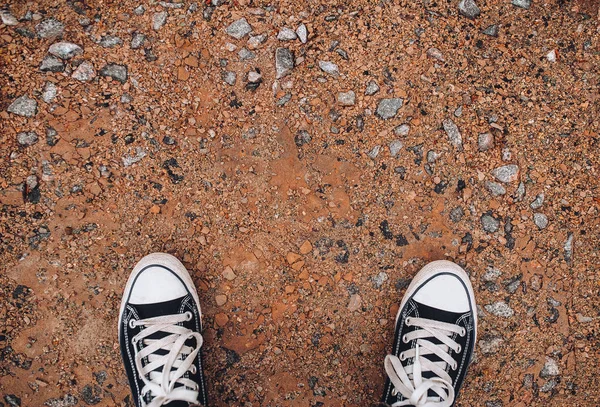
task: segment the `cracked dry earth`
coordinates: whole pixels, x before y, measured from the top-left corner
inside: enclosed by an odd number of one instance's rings
[[[478,347],[457,406],[595,406],[600,403],[599,166],[599,43],[598,4],[592,1],[478,0],[476,6],[440,1],[211,1],[38,1],[11,1],[1,10],[0,187],[0,406],[132,406],[119,354],[116,325],[123,286],[135,262],[150,251],[176,254],[189,269],[200,294],[204,315],[204,354],[211,398],[215,406],[369,406],[379,400],[384,384],[383,359],[391,345],[395,312],[409,280],[425,263],[449,258],[467,269],[475,289],[480,318]]]

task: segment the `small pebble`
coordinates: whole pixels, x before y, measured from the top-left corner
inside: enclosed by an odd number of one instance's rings
[[[481,32],[485,35],[487,35],[493,37],[498,37],[499,32],[499,28],[498,25],[490,25],[485,29]]]
[[[499,351],[501,346],[505,342],[502,338],[498,336],[494,336],[490,337],[486,337],[482,338],[478,341],[478,345],[483,355],[490,355],[495,354]]]
[[[30,132],[21,132],[17,134],[17,143],[22,146],[25,147],[31,146],[37,143],[39,139],[38,135],[34,132],[32,131],[28,131]]]
[[[462,207],[456,207],[451,210],[449,217],[453,223],[457,223],[461,221],[464,215],[464,211]]]
[[[231,267],[227,266],[224,270],[222,274],[225,279],[229,281],[231,281],[235,279],[236,278],[236,274],[234,272]]]
[[[492,133],[482,133],[478,135],[478,149],[483,152],[492,149],[494,146],[494,137]]]
[[[474,0],[461,0],[458,5],[459,11],[460,14],[468,18],[473,19],[479,16],[480,14],[480,10],[478,6],[476,4]]]
[[[261,44],[262,44],[266,41],[268,37],[267,34],[259,34],[261,35],[251,36],[250,37],[248,41],[248,45],[252,48],[256,48]]]
[[[506,189],[499,183],[491,181],[486,181],[485,184],[486,189],[494,196],[498,196],[505,195],[506,193]]]
[[[223,81],[229,85],[233,86],[236,82],[236,74],[235,72],[227,71],[225,72],[223,72],[222,77]]]
[[[58,38],[62,36],[64,31],[64,24],[57,20],[53,18],[49,18],[44,20],[35,26],[36,31],[39,37],[48,39]]]
[[[134,14],[138,16],[140,16],[144,14],[146,10],[144,6],[142,5],[138,5],[133,11]]]
[[[304,25],[306,24],[302,24],[296,29],[296,33],[298,37],[302,43],[306,43],[308,38],[308,34],[307,27]]]
[[[441,154],[436,152],[433,150],[429,150],[427,153],[426,158],[428,163],[432,164],[436,162],[439,158],[441,155]]]
[[[498,230],[500,225],[500,221],[497,219],[488,214],[484,214],[481,218],[481,222],[482,226],[485,231],[490,233],[494,233]]]
[[[105,35],[107,36],[103,36],[99,43],[102,47],[107,48],[113,48],[122,45],[123,43],[122,39],[116,36],[110,35]]]
[[[339,92],[337,96],[337,100],[340,105],[343,106],[352,106],[355,104],[356,96],[354,92],[353,91],[349,91],[347,92]]]
[[[294,59],[293,55],[289,49],[285,48],[277,48],[275,56],[276,72],[276,78],[279,79],[284,77],[288,75],[293,70],[294,66]]]
[[[514,313],[513,309],[508,306],[504,301],[499,301],[492,304],[487,305],[484,307],[486,311],[496,316],[507,318],[512,317]]]
[[[262,76],[259,72],[254,71],[250,71],[247,76],[248,82],[255,83],[259,82],[261,80]]]
[[[152,20],[152,26],[153,30],[157,31],[165,25],[167,20],[168,15],[168,11],[161,11],[163,12],[158,12],[153,15]]]
[[[379,92],[380,88],[377,83],[376,81],[372,80],[367,83],[367,84],[365,92],[365,95],[370,96],[371,96]]]
[[[34,117],[37,113],[37,101],[31,98],[27,95],[22,95],[13,101],[8,107],[7,111],[14,114],[21,116],[28,117]]]
[[[389,143],[390,156],[391,155],[392,157],[396,157],[400,151],[402,149],[403,145],[402,141],[398,140],[394,140]]]
[[[227,34],[236,39],[240,39],[252,32],[252,28],[249,24],[245,18],[241,18],[228,26],[226,30]]]
[[[525,184],[522,182],[520,182],[518,187],[516,191],[515,192],[514,200],[515,202],[519,202],[522,201],[526,193],[526,191]]]
[[[525,9],[529,9],[531,5],[531,0],[512,0],[512,5]]]
[[[327,61],[319,61],[319,66],[321,70],[333,76],[338,76],[339,74],[339,70],[337,64]]]
[[[243,61],[251,60],[256,58],[256,54],[253,52],[244,47],[238,52],[238,56],[242,62]]]
[[[223,306],[227,301],[227,296],[225,295],[216,295],[215,297],[215,301],[218,307],[219,306]]]
[[[42,93],[42,100],[47,103],[50,103],[57,95],[57,89],[56,85],[52,82],[48,81],[45,85],[44,89]]]
[[[0,10],[0,17],[3,24],[9,26],[13,26],[18,25],[18,21],[16,17],[15,17],[6,10]]]
[[[126,83],[128,76],[128,71],[127,66],[113,63],[109,63],[102,68],[99,72],[101,76],[109,77],[122,83]]]
[[[72,74],[72,78],[84,82],[90,81],[92,79],[97,75],[92,64],[87,61],[83,61]]]
[[[564,258],[567,263],[567,264],[571,264],[573,259],[573,240],[574,236],[572,232],[569,232],[567,238],[563,247],[564,251]]]
[[[546,215],[541,213],[534,213],[533,218],[535,225],[541,230],[545,229],[548,225],[548,219]]]
[[[297,39],[297,35],[295,31],[287,27],[283,27],[279,32],[277,36],[277,39],[281,41],[290,41],[295,40]]]
[[[396,116],[398,112],[398,110],[402,107],[403,103],[403,99],[399,98],[390,98],[388,99],[381,99],[378,104],[376,111],[376,115],[383,120],[387,120],[392,118]]]
[[[351,312],[358,311],[360,308],[362,299],[360,295],[358,294],[353,294],[350,298],[350,300],[348,306],[348,310]]]
[[[72,43],[66,42],[60,42],[50,45],[48,52],[53,55],[65,60],[71,59],[72,57],[83,54],[83,49],[78,45]]]
[[[372,159],[375,159],[379,154],[381,150],[381,146],[378,145],[374,147],[366,154]]]
[[[462,136],[458,128],[454,122],[450,119],[445,119],[442,124],[450,142],[457,150],[462,151]]]
[[[410,125],[409,125],[405,123],[398,126],[394,129],[394,133],[396,136],[400,136],[403,137],[408,135],[410,131]]]
[[[536,198],[531,202],[530,207],[531,209],[536,210],[540,208],[543,204],[545,199],[545,197],[544,193],[541,193],[536,196]]]
[[[426,54],[427,54],[428,57],[444,62],[445,61],[444,57],[442,53],[439,49],[433,47],[428,49]]]
[[[48,55],[44,57],[40,66],[40,70],[44,72],[62,72],[65,70],[65,66],[62,60],[52,55]]]
[[[131,49],[138,49],[142,47],[145,41],[146,37],[144,34],[137,32],[133,34],[132,39],[130,45]]]
[[[546,58],[549,62],[556,62],[557,60],[557,55],[556,50],[551,50],[551,51],[547,53]]]
[[[504,183],[508,183],[513,182],[517,180],[519,175],[519,166],[512,164],[511,165],[507,165],[497,168],[492,171],[492,175],[499,181]]]
[[[542,369],[539,374],[541,378],[548,378],[552,377],[557,376],[560,374],[560,370],[558,364],[553,358],[547,357],[546,356],[546,361]]]

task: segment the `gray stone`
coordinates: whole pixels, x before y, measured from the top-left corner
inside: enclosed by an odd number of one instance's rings
[[[26,147],[31,146],[37,143],[39,139],[38,135],[34,132],[32,131],[28,131],[30,132],[19,132],[17,135],[17,143],[21,146]]]
[[[480,10],[478,6],[476,4],[474,0],[461,0],[458,5],[459,11],[460,14],[468,18],[473,19],[480,15]]]
[[[182,3],[174,3],[162,1],[159,2],[159,3],[162,7],[167,8],[174,9],[178,9],[183,8],[184,4]]]
[[[136,15],[140,16],[144,14],[146,10],[144,6],[142,5],[140,5],[134,9],[133,12]]]
[[[68,60],[75,56],[83,54],[83,49],[78,45],[72,43],[66,42],[57,42],[59,43],[52,44],[49,48],[48,52],[51,54],[56,56],[64,60]]]
[[[519,202],[522,201],[525,195],[526,191],[525,186],[523,182],[520,182],[518,187],[516,191],[515,190],[514,200],[515,202]]]
[[[380,289],[383,285],[389,278],[388,274],[382,271],[383,272],[378,273],[372,280],[373,280],[373,287],[377,289]]]
[[[238,40],[242,38],[252,32],[252,28],[249,24],[245,18],[241,18],[228,26],[226,30],[227,34],[234,38],[238,39]]]
[[[355,92],[351,91],[347,91],[349,92],[339,92],[337,96],[337,100],[340,105],[345,106],[353,106],[355,103],[356,97]]]
[[[462,151],[462,137],[460,132],[458,128],[454,122],[450,119],[445,119],[442,124],[450,142],[457,150]]]
[[[502,272],[499,270],[493,267],[488,267],[486,271],[482,277],[483,282],[491,282],[495,281],[501,276]]]
[[[529,9],[531,5],[531,0],[512,0],[512,5],[525,9]]]
[[[513,309],[508,306],[504,301],[499,301],[492,304],[489,304],[484,307],[486,311],[496,316],[507,318],[512,317],[514,313]]]
[[[541,193],[537,195],[534,201],[532,201],[530,205],[531,209],[535,210],[540,208],[543,205],[545,197],[544,193]]]
[[[560,370],[557,362],[553,358],[547,357],[546,356],[546,361],[541,371],[540,372],[539,376],[544,379],[557,376],[560,374]]]
[[[277,80],[290,74],[294,67],[294,58],[292,53],[289,49],[285,48],[277,48],[275,54],[276,76]]]
[[[18,21],[17,18],[12,15],[9,11],[5,10],[0,10],[0,17],[3,24],[9,26],[13,26],[18,25]]]
[[[458,118],[462,116],[463,108],[463,106],[459,106],[454,112],[454,116]]]
[[[429,48],[426,53],[428,57],[444,62],[445,60],[443,54],[439,49],[432,47],[433,48]]]
[[[64,31],[64,24],[57,20],[53,18],[49,18],[44,20],[35,26],[36,31],[39,37],[44,38],[58,38],[62,36]]]
[[[302,43],[306,43],[308,38],[308,34],[307,27],[304,25],[306,24],[302,24],[296,29],[296,33],[298,37]]]
[[[535,225],[541,230],[545,229],[548,225],[548,219],[546,215],[541,213],[534,213],[533,218]]]
[[[44,57],[44,58],[40,66],[40,70],[44,72],[62,72],[65,70],[65,66],[62,60],[52,55],[48,55]]]
[[[500,184],[496,182],[490,181],[486,181],[485,184],[486,189],[494,196],[498,196],[505,195],[506,193],[506,189]]]
[[[339,70],[337,64],[334,63],[329,61],[319,61],[319,66],[321,70],[333,76],[338,76],[339,74]]]
[[[142,160],[147,154],[145,150],[141,147],[137,146],[135,150],[135,155],[127,155],[122,157],[123,164],[126,168]]]
[[[122,103],[127,104],[132,102],[133,101],[133,97],[128,93],[124,93],[121,97],[120,100]]]
[[[489,214],[485,214],[480,218],[482,226],[485,231],[490,233],[494,233],[498,231],[500,224],[500,220],[496,219]]]
[[[258,46],[266,41],[268,37],[267,34],[261,34],[254,36],[250,36],[249,40],[248,41],[248,45],[252,48],[257,48]]]
[[[57,89],[56,85],[52,82],[46,82],[44,89],[42,93],[42,99],[45,103],[49,103],[52,102],[57,95]]]
[[[492,175],[499,181],[504,183],[508,183],[513,182],[517,180],[519,175],[519,167],[513,164],[502,166],[497,168],[492,171]]]
[[[426,158],[428,163],[432,164],[436,162],[439,158],[441,155],[441,153],[438,153],[433,150],[429,150],[427,153]]]
[[[399,98],[389,98],[387,99],[381,99],[378,104],[376,111],[376,115],[381,119],[386,120],[394,117],[397,115],[398,111],[403,105],[403,99]]]
[[[29,117],[34,117],[37,113],[37,101],[31,98],[27,95],[22,95],[13,101],[9,106],[7,110],[9,112],[20,116]]]
[[[138,49],[142,47],[145,41],[146,37],[143,33],[141,33],[137,32],[133,34],[130,46],[132,50],[133,49]]]
[[[400,151],[402,149],[403,145],[402,141],[398,140],[394,140],[389,143],[390,156],[391,155],[392,157],[396,157]]]
[[[490,133],[482,133],[478,135],[478,147],[479,151],[486,151],[494,147],[494,136]]]
[[[504,342],[503,338],[499,336],[485,336],[478,341],[479,347],[483,355],[490,355],[495,354],[499,351],[501,346]]]
[[[295,40],[297,39],[297,35],[295,31],[287,27],[283,27],[279,32],[277,36],[277,39],[281,41],[290,41]]]
[[[168,11],[161,11],[163,12],[158,12],[153,15],[152,20],[152,26],[153,30],[157,31],[165,25],[167,20],[168,15]]]
[[[484,34],[493,37],[498,37],[499,31],[499,26],[494,24],[489,26],[481,32]]]
[[[105,35],[107,36],[103,36],[99,43],[102,47],[107,48],[114,48],[114,47],[122,45],[123,43],[122,39],[116,36],[110,35]]]
[[[569,232],[567,238],[563,247],[564,251],[564,258],[566,262],[570,265],[572,263],[573,257],[573,240],[574,236],[572,232]]]
[[[348,310],[351,312],[358,311],[360,308],[362,299],[360,295],[358,294],[355,294],[351,295],[350,300],[348,306]]]
[[[84,61],[76,68],[72,75],[72,79],[73,78],[80,81],[85,82],[89,81],[96,77],[96,73],[92,64],[88,61]]]
[[[222,73],[222,78],[224,82],[232,86],[235,85],[237,76],[235,72],[227,71],[226,71]]]
[[[300,130],[296,136],[295,137],[295,142],[296,146],[300,147],[307,144],[311,142],[312,138],[309,133],[305,130]]]
[[[241,61],[245,61],[254,59],[256,58],[256,54],[253,52],[244,47],[238,53],[238,55]]]
[[[372,159],[375,159],[379,154],[381,150],[381,146],[378,145],[374,147],[366,154]]]
[[[122,83],[126,82],[128,77],[128,70],[127,66],[113,63],[109,63],[103,67],[100,71],[101,76],[109,77]]]
[[[370,96],[371,96],[379,92],[380,88],[377,83],[376,81],[372,80],[367,83],[367,84],[365,92],[365,95]]]
[[[259,82],[262,78],[262,76],[259,72],[255,71],[250,71],[247,76],[248,82],[255,83]]]
[[[70,394],[67,394],[61,398],[55,398],[49,399],[43,404],[48,407],[72,407],[77,405],[78,403],[78,398]]]
[[[461,221],[464,215],[464,211],[462,207],[456,207],[451,210],[451,211],[449,216],[452,222],[457,223]]]
[[[406,136],[409,134],[410,130],[410,125],[409,125],[405,123],[398,126],[394,129],[394,134],[397,136]]]

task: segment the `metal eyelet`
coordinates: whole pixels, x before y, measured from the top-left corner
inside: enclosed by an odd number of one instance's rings
[[[131,339],[131,341],[134,346],[138,343],[139,339],[135,336]]]
[[[188,310],[185,314],[186,318],[186,321],[188,321],[192,320],[193,316],[191,312],[189,311]]]
[[[190,371],[192,374],[196,374],[197,373],[197,369],[195,365],[192,365]]]
[[[411,322],[410,324],[411,319],[412,318],[408,317],[405,319],[405,323],[407,326],[411,326]]]
[[[453,366],[451,366],[452,371],[453,370],[456,370],[458,366],[456,362],[455,362]]]
[[[459,344],[458,347],[456,351],[456,353],[461,353],[462,349],[462,348]]]
[[[462,330],[460,334],[461,337],[464,337],[466,335],[466,331],[465,328],[462,328]]]
[[[402,336],[402,342],[404,343],[408,343],[408,339],[406,334]]]
[[[405,352],[401,352],[399,356],[400,361],[404,361],[406,359],[404,353]]]
[[[133,329],[137,327],[136,326],[135,323],[138,322],[134,319],[130,319],[128,324],[129,328]]]

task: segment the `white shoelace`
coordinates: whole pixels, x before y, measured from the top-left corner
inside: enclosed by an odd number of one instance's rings
[[[395,394],[401,393],[405,400],[392,404],[393,407],[405,406],[428,407],[450,407],[454,401],[455,395],[452,380],[446,370],[447,365],[454,371],[457,367],[457,361],[450,356],[449,351],[461,353],[461,346],[450,338],[454,333],[464,337],[466,333],[465,329],[457,325],[421,318],[408,317],[405,321],[405,325],[420,328],[410,332],[400,339],[406,343],[416,340],[416,346],[406,351],[401,353],[399,358],[393,355],[387,355],[384,364],[386,372],[393,386]],[[442,360],[434,362],[428,360],[427,355],[437,355]],[[401,361],[411,358],[413,363],[403,367]],[[436,376],[430,378],[424,378],[422,373],[431,372]],[[441,343],[435,344],[425,338],[437,338]],[[428,397],[429,389],[436,393],[438,397]]]
[[[143,340],[144,347],[139,351],[135,350],[135,363],[139,374],[145,385],[141,391],[141,398],[150,393],[152,400],[146,407],[159,407],[171,401],[186,401],[190,403],[198,403],[199,387],[197,383],[183,376],[188,372],[195,374],[197,370],[194,361],[203,343],[203,339],[200,334],[177,324],[191,319],[191,312],[186,313],[156,317],[130,322],[130,326],[145,326],[145,328],[131,339],[134,344]],[[151,339],[147,337],[161,331],[171,334],[159,339]],[[193,337],[196,341],[196,347],[185,346],[185,342]],[[147,363],[144,367],[141,361],[147,357]],[[156,352],[161,349],[167,353],[163,355]],[[176,389],[175,384],[181,384]],[[157,370],[162,367],[162,372]]]

